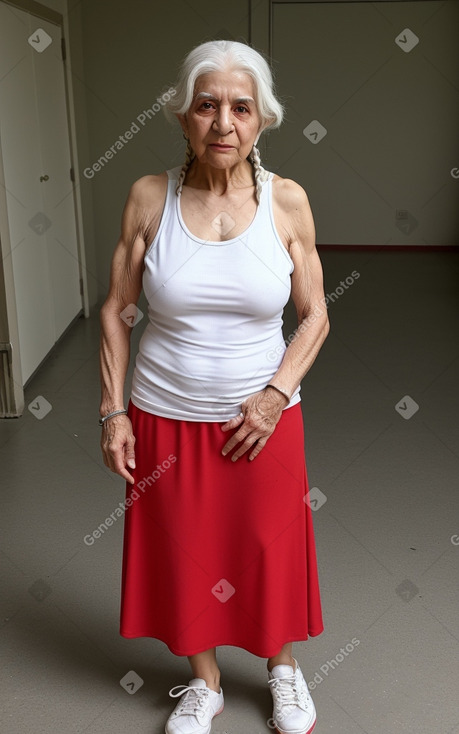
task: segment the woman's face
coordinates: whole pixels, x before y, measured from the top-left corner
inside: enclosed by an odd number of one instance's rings
[[[198,77],[195,86],[193,101],[186,115],[179,116],[182,127],[199,161],[220,169],[229,168],[246,159],[259,135],[261,121],[255,102],[254,85],[250,76],[242,72],[213,72]]]

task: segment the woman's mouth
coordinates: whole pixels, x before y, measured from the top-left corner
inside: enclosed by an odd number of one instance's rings
[[[215,150],[224,151],[230,150],[234,147],[226,144],[222,144],[216,143],[214,144],[210,144],[209,148],[210,147]]]

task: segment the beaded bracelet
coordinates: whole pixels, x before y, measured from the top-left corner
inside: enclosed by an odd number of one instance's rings
[[[106,420],[117,415],[123,414],[127,414],[127,410],[125,409],[121,409],[110,413],[103,417],[99,418],[99,425],[102,426]]]

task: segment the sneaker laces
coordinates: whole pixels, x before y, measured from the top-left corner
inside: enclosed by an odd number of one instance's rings
[[[208,688],[188,686],[184,684],[182,684],[172,688],[169,692],[170,697],[178,697],[184,695],[183,699],[180,704],[177,710],[177,714],[186,714],[195,715],[200,707],[207,707],[209,692]],[[180,688],[185,689],[175,693],[173,691]]]
[[[294,673],[293,675],[280,678],[274,678],[268,681],[269,684],[274,692],[276,705],[280,710],[284,706],[291,706],[302,705],[307,706],[309,702],[309,698],[307,692],[302,685],[298,690],[296,677]]]

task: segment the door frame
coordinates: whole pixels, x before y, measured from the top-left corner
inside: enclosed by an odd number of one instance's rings
[[[82,298],[84,315],[87,319],[90,314],[85,251],[84,242],[83,218],[81,196],[81,185],[79,173],[77,141],[71,65],[67,38],[69,37],[68,18],[34,0],[0,0],[5,4],[13,6],[39,18],[46,20],[60,27],[64,50],[63,58],[65,91],[71,162],[74,178],[73,194],[75,211],[80,275],[82,287]]]
[[[249,0],[249,42],[255,49],[264,51],[271,60],[272,52],[273,5],[277,4],[287,4],[298,3],[302,4],[333,3],[365,2],[373,4],[375,2],[387,2],[388,0]],[[395,2],[427,2],[431,0],[389,0]]]
[[[7,309],[7,334],[0,334],[0,352],[3,368],[0,375],[3,381],[2,388],[8,396],[8,409],[2,417],[18,417],[24,412],[24,388],[20,360],[19,335],[12,264],[5,183],[0,139],[0,249],[3,265],[3,282],[0,287],[4,292]],[[73,175],[73,195],[76,229],[78,260],[83,314],[87,319],[90,314],[83,221],[76,129],[71,66],[66,40],[69,36],[68,18],[34,0],[0,0],[5,4],[19,9],[59,27],[62,40],[65,96],[71,164]]]

